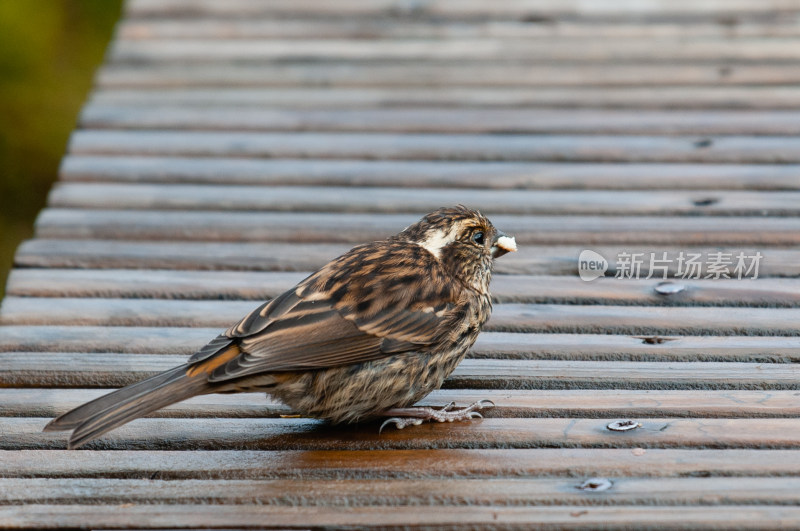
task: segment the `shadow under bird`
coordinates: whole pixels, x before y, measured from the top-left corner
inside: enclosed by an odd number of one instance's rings
[[[50,421],[44,431],[72,430],[68,446],[74,449],[125,423],[182,400],[201,394],[263,391],[287,404],[299,414],[344,424],[387,416],[382,427],[392,423],[399,428],[429,420],[444,422],[479,417],[479,410],[492,404],[483,400],[463,409],[411,407],[417,401],[439,387],[472,347],[492,308],[489,289],[494,259],[517,248],[514,239],[497,230],[488,219],[475,210],[459,206],[436,210],[391,238],[358,246],[336,258],[286,292],[259,307],[191,356],[185,364],[88,402]]]

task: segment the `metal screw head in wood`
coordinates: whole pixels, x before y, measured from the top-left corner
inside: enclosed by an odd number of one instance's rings
[[[599,492],[604,491],[609,489],[613,486],[613,482],[606,478],[589,478],[575,488],[588,492]]]
[[[608,424],[606,429],[613,431],[627,431],[635,429],[641,427],[641,424],[639,422],[632,420],[618,420]]]
[[[655,286],[654,290],[659,294],[664,295],[670,295],[679,293],[685,290],[686,286],[682,284],[671,282],[661,282]]]

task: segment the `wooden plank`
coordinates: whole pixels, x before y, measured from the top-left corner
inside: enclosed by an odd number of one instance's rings
[[[109,433],[100,440],[87,444],[86,449],[193,450],[253,449],[270,450],[376,450],[515,447],[520,448],[551,447],[571,447],[660,448],[685,447],[776,449],[799,449],[800,445],[796,436],[800,420],[793,418],[744,419],[648,418],[637,419],[642,426],[626,432],[614,432],[605,427],[613,419],[555,418],[487,418],[465,422],[425,424],[409,429],[378,432],[379,422],[335,427],[316,420],[295,418],[275,419],[174,419],[140,418]],[[65,433],[40,431],[49,419],[7,417],[2,419],[4,436],[0,443],[0,449],[66,449]]]
[[[653,21],[645,25],[622,21],[585,23],[580,21],[561,20],[556,25],[551,19],[536,23],[514,20],[464,20],[454,23],[423,19],[385,18],[336,19],[326,18],[279,19],[269,18],[223,19],[217,18],[167,18],[162,14],[158,19],[124,19],[117,24],[115,38],[120,40],[179,39],[250,39],[279,38],[283,39],[306,38],[311,35],[317,38],[386,39],[429,38],[475,38],[484,37],[570,40],[575,39],[621,38],[638,39],[721,39],[781,37],[799,37],[800,31],[796,26],[782,19],[768,21],[740,20],[734,26],[707,20],[684,24]]]
[[[791,529],[800,518],[800,508],[768,505],[697,507],[674,506],[657,508],[628,505],[609,507],[589,507],[578,505],[524,507],[510,506],[467,506],[451,511],[443,511],[441,507],[422,505],[410,510],[388,510],[381,506],[351,507],[332,507],[310,510],[306,507],[270,507],[268,511],[269,525],[281,527],[351,527],[406,528],[420,526],[432,526],[441,528],[476,527],[549,527],[561,529],[577,529],[596,528],[622,529],[633,526],[657,526],[663,529],[722,529],[735,526],[757,529]],[[72,528],[82,526],[120,528],[134,525],[139,528],[206,527],[256,527],[264,525],[266,509],[258,505],[199,505],[189,504],[151,505],[153,504],[92,507],[87,515],[87,505],[63,505],[7,506],[0,508],[0,518],[12,527],[51,528]]]
[[[16,269],[11,271],[6,288],[6,295],[21,297],[82,297],[193,299],[229,299],[264,300],[275,297],[307,276],[309,272],[226,272],[113,269]],[[655,290],[664,281],[659,278],[643,280],[602,277],[588,283],[576,277],[545,275],[495,275],[490,286],[494,302],[598,304],[749,306],[768,306],[795,307],[800,305],[800,281],[793,279],[762,278],[755,281],[741,281],[736,279],[674,280],[684,291],[666,296]]]
[[[281,0],[264,3],[252,0],[230,0],[224,3],[217,3],[211,0],[132,0],[126,4],[126,18],[172,15],[223,17],[230,14],[239,17],[312,13],[330,15],[337,14],[349,16],[355,15],[406,14],[455,17],[465,15],[486,17],[515,15],[521,17],[543,13],[577,16],[606,15],[640,21],[644,15],[660,15],[691,14],[696,16],[710,13],[716,16],[722,13],[753,14],[777,11],[794,12],[800,8],[794,0],[766,0],[759,2],[744,0],[705,0],[701,2],[686,0],[678,0],[651,2],[633,2],[622,0],[611,0],[598,4],[582,2],[578,0],[517,0],[512,2],[486,3],[479,0],[434,0],[421,4],[407,4],[393,0],[373,0],[369,2],[354,0],[342,0],[334,5],[318,0]]]
[[[615,477],[642,476],[657,478],[723,476],[742,483],[755,476],[795,476],[800,474],[800,450],[750,449],[715,449],[599,448],[556,448],[486,449],[427,449],[378,452],[368,450],[336,451],[260,451],[256,450],[180,451],[87,450],[83,451],[51,450],[2,451],[5,478],[115,478],[176,480],[183,479],[272,479],[305,477],[309,479],[366,478],[415,478],[570,477],[577,478],[597,476]]]
[[[48,203],[51,208],[100,209],[133,209],[303,212],[414,213],[432,211],[446,204],[480,205],[481,210],[509,215],[685,215],[792,216],[800,215],[800,191],[722,191],[710,190],[670,191],[488,190],[430,188],[423,193],[411,188],[264,186],[191,185],[187,184],[57,183],[50,192]]]
[[[249,130],[292,129],[318,131],[398,130],[425,132],[569,133],[573,132],[655,134],[682,132],[693,134],[725,133],[730,134],[795,134],[796,122],[755,123],[736,113],[766,113],[777,109],[796,110],[800,105],[800,88],[795,86],[645,87],[536,87],[520,86],[500,87],[444,86],[331,87],[311,82],[306,85],[293,87],[160,89],[143,88],[99,91],[81,114],[81,125],[86,128],[131,128]],[[663,131],[647,119],[654,108],[684,112],[673,117],[663,110]],[[596,130],[591,129],[590,120],[582,115],[589,113],[619,115],[620,121],[598,121]],[[709,122],[677,123],[689,110],[708,114]],[[649,111],[639,119],[625,119],[631,109]],[[544,115],[542,124],[520,119],[526,115]],[[516,119],[492,116],[513,110],[521,112]],[[571,109],[563,120],[555,120],[547,114],[564,113],[564,108]],[[368,114],[376,116],[375,124],[362,118]],[[383,118],[393,114],[399,115],[397,122]],[[727,118],[714,120],[714,115],[725,112]],[[439,118],[453,115],[452,123]],[[430,108],[431,116],[425,117],[425,108]],[[331,120],[334,113],[342,119]],[[197,106],[204,106],[202,114]]]
[[[76,297],[164,298],[185,299],[236,299],[265,300],[279,295],[307,276],[309,272],[272,272],[268,273],[248,272],[153,271],[132,270],[17,269],[10,273],[5,294],[23,297],[59,296]]]
[[[412,215],[386,215],[298,213],[211,212],[200,214],[192,212],[166,211],[131,212],[108,210],[45,209],[37,219],[37,238],[141,239],[224,240],[235,237],[238,242],[265,240],[271,241],[309,243],[316,242],[352,244],[384,238],[396,232],[398,227],[405,227],[420,218]],[[249,234],[245,224],[251,227],[264,227]],[[528,218],[516,218],[516,223],[524,223]],[[175,227],[172,231],[164,231],[168,226]],[[504,227],[506,231],[512,232],[510,228]],[[518,239],[522,236],[514,232]]]
[[[444,385],[449,388],[481,388],[508,389],[593,387],[609,389],[631,389],[730,388],[798,388],[797,378],[800,372],[793,364],[759,364],[723,362],[694,362],[672,363],[661,362],[581,361],[541,360],[533,361],[482,359],[463,361]]]
[[[319,60],[336,59],[381,61],[404,60],[430,60],[491,59],[497,57],[541,63],[563,62],[576,64],[606,62],[706,62],[713,61],[767,63],[788,63],[800,59],[800,53],[793,38],[755,39],[739,39],[731,41],[657,41],[645,40],[632,47],[628,39],[603,39],[591,46],[575,41],[560,41],[545,42],[525,39],[513,40],[485,39],[446,39],[376,40],[366,47],[360,39],[311,39],[282,40],[278,39],[250,39],[245,42],[238,39],[189,39],[133,41],[113,41],[107,53],[108,61],[114,63],[184,62],[212,63],[216,61],[263,62],[279,60]]]
[[[262,393],[240,393],[226,395],[220,394],[197,396],[159,410],[150,416],[162,418],[180,417],[199,418],[229,417],[242,418],[253,418],[274,417],[291,414],[290,408]],[[46,387],[47,388],[10,388],[0,389],[0,416],[15,417],[54,417],[107,393],[109,389],[90,389]],[[754,393],[752,397],[745,396],[745,401],[758,400],[758,395],[780,407],[781,398],[772,399],[763,393]],[[442,400],[460,391],[439,391]],[[449,402],[432,402],[431,405],[441,405]],[[755,409],[768,410],[769,406]],[[720,405],[725,402],[726,398],[721,398]],[[565,399],[570,402],[570,396]]]
[[[208,211],[204,212],[161,210],[133,211],[47,208],[40,213],[36,223],[36,237],[41,238],[213,241],[358,244],[388,237],[419,220],[427,211],[420,211],[416,214],[290,212],[244,212]],[[495,215],[493,211],[485,210],[497,228],[516,237],[518,243],[544,245],[648,244],[651,251],[655,245],[773,246],[796,245],[800,242],[800,219],[789,217],[738,216],[738,225],[732,227],[729,216],[533,216]]]
[[[484,328],[488,331],[539,333],[596,333],[684,335],[800,335],[800,308],[757,308],[719,307],[711,311],[704,307],[674,307],[507,303],[495,305],[491,318]],[[257,303],[250,301],[127,299],[35,298],[7,296],[0,307],[0,322],[5,325],[21,325],[214,327],[226,328],[253,310]]]
[[[797,198],[800,149],[797,31],[798,0],[612,0],[601,5],[580,0],[451,0],[287,1],[129,0],[130,26],[123,27],[99,81],[105,86],[88,106],[61,173],[68,184],[55,190],[37,226],[37,239],[24,244],[16,260],[17,269],[0,315],[0,476],[0,522],[12,527],[319,527],[792,528],[800,522],[798,416],[798,298],[800,270]],[[259,301],[273,296],[351,245],[392,234],[431,208],[460,201],[481,206],[501,229],[518,236],[522,251],[497,262],[495,318],[462,365],[424,404],[465,403],[487,396],[499,405],[483,420],[377,433],[377,423],[339,429],[287,415],[288,408],[259,394],[198,397],[127,425],[80,452],[64,452],[66,434],[39,432],[51,416],[118,386],[175,365]],[[575,276],[578,254],[586,247],[618,261],[623,252],[668,253],[673,262],[680,252],[761,252],[764,258],[757,281],[674,280],[686,289],[666,297],[653,291],[660,279],[616,280],[613,259],[605,277],[587,284]],[[606,493],[584,493],[575,486],[597,474],[615,481]],[[608,421],[628,418],[643,424],[630,432],[609,432]]]
[[[345,86],[376,87],[503,87],[516,86],[539,87],[612,87],[623,90],[631,86],[645,87],[657,91],[670,87],[688,86],[727,87],[739,85],[756,86],[777,86],[789,90],[800,81],[800,73],[794,69],[758,64],[735,64],[715,60],[707,64],[633,63],[581,64],[579,68],[567,68],[563,65],[520,63],[505,58],[502,62],[465,59],[457,62],[434,61],[386,62],[350,62],[330,60],[323,63],[285,62],[254,65],[217,63],[212,66],[200,64],[163,64],[153,63],[146,65],[106,64],[97,72],[98,97],[105,93],[103,89],[148,88],[173,88],[196,89],[212,87]]]
[[[323,244],[184,242],[154,242],[99,240],[94,239],[82,240],[78,247],[72,240],[37,239],[23,242],[17,250],[15,262],[19,267],[70,268],[138,268],[196,270],[308,271],[317,269],[333,258],[347,251],[353,244]],[[525,274],[576,275],[579,255],[584,246],[549,246],[527,245],[518,252],[504,257],[495,264],[496,274]],[[759,278],[773,276],[800,277],[800,252],[792,249],[762,247],[758,249],[719,247],[718,251],[735,256],[742,252],[749,256],[760,251],[764,257],[759,267]],[[654,248],[641,245],[618,247],[592,245],[592,249],[613,262],[622,252],[637,253],[648,258]],[[708,249],[688,246],[680,249],[666,246],[660,250],[667,253],[668,260],[678,261],[681,252],[698,254],[707,259]],[[649,261],[642,265],[642,276],[646,277],[649,270]],[[668,270],[669,275],[677,276],[676,262]]]
[[[756,363],[784,363],[795,360],[798,338],[774,336],[627,336],[604,334],[560,334],[556,333],[530,334],[482,332],[469,356],[484,359],[539,359],[635,361],[744,361]]]
[[[470,354],[472,358],[515,359],[665,361],[734,361],[758,363],[787,363],[800,361],[800,343],[797,337],[763,336],[633,336],[600,334],[514,333],[482,332]],[[111,327],[101,326],[6,326],[0,327],[0,352],[71,352],[148,354],[189,356],[222,331],[218,328]],[[104,360],[107,354],[80,356],[81,364]],[[9,364],[22,358],[10,354],[4,358]],[[181,364],[182,358],[176,358],[172,365]],[[130,363],[136,362],[135,357],[130,357]]]
[[[494,109],[483,106],[485,101],[507,106],[517,105],[516,100],[496,91],[481,94],[473,89],[440,91],[436,94],[429,90],[400,90],[410,94],[412,103],[432,104],[431,108],[418,107],[385,109],[361,108],[373,105],[404,105],[403,94],[396,97],[391,90],[325,89],[240,90],[158,93],[120,104],[90,103],[81,110],[80,126],[89,129],[146,129],[224,131],[310,131],[448,133],[556,134],[689,135],[780,135],[795,136],[800,134],[800,112],[788,110],[750,111],[673,110],[669,111],[640,110],[562,109]],[[459,106],[472,104],[472,95],[478,95],[481,108],[453,109],[438,106],[457,101]],[[331,105],[335,110],[287,109],[287,105]],[[356,106],[358,109],[341,109],[345,106]],[[752,99],[758,99],[759,94],[751,94]],[[797,101],[800,105],[800,87]]]
[[[452,402],[461,405],[466,405],[482,399],[492,400],[496,406],[484,414],[490,417],[548,417],[552,416],[585,417],[655,417],[659,416],[744,418],[751,417],[796,417],[800,411],[794,390],[745,391],[741,390],[685,390],[571,389],[567,390],[553,389],[519,390],[503,389],[445,389],[435,391],[417,403],[436,408]],[[159,410],[148,416],[160,418],[188,417],[193,418],[263,418],[291,414],[290,408],[262,393],[247,393],[232,395],[209,395],[194,397]],[[108,389],[48,388],[0,389],[0,417],[54,417],[106,393]]]
[[[347,251],[353,245],[324,243],[291,245],[284,243],[224,243],[152,242],[131,242],[107,240],[83,240],[78,247],[73,241],[38,238],[22,242],[15,256],[15,264],[25,267],[98,267],[115,268],[122,267],[147,268],[210,269],[263,270],[280,271],[301,269],[306,270],[317,268],[333,258]]]
[[[605,164],[485,162],[417,161],[211,158],[96,156],[67,155],[62,161],[59,176],[60,182],[132,182],[242,185],[353,186],[425,188],[526,189],[577,189],[650,190],[654,189],[719,190],[800,190],[800,165],[660,164],[612,163]]]
[[[464,133],[482,129],[501,133],[542,131],[536,123],[513,123],[504,128],[493,119],[486,125],[465,119],[476,111],[505,111],[515,105],[524,113],[551,107],[606,111],[612,109],[621,111],[658,109],[707,111],[713,110],[762,112],[779,109],[797,109],[800,105],[800,89],[791,86],[649,87],[539,87],[535,89],[518,87],[485,88],[463,87],[402,87],[358,88],[328,87],[323,91],[310,82],[308,87],[284,88],[221,88],[216,91],[208,89],[151,89],[100,91],[82,117],[85,127],[136,126],[141,123],[163,128],[171,122],[187,128],[242,129],[259,129],[255,117],[248,119],[243,107],[261,107],[257,111],[265,121],[260,129],[285,128],[303,118],[325,131],[335,127],[342,130],[375,129],[369,122],[358,123],[347,113],[388,111],[392,107],[407,107],[413,111],[427,106],[440,115],[444,109],[458,117],[463,110],[466,116],[454,119],[456,123],[464,123]],[[413,131],[460,131],[448,123],[432,124],[430,119],[412,122],[407,118],[392,126]],[[144,107],[162,106],[170,114],[159,120],[156,110],[139,112],[148,119],[137,120],[130,109],[123,112],[119,107]],[[793,127],[779,124],[756,127],[744,123],[739,135],[751,131],[791,131]],[[345,115],[341,123],[325,120],[321,113],[334,105]],[[208,110],[214,119],[189,114],[189,109],[201,105],[229,108]],[[263,109],[270,106],[293,107],[299,116],[295,119]],[[570,122],[551,124],[547,123],[553,132],[570,131]],[[651,134],[661,134],[655,125],[641,125],[638,130]],[[698,124],[696,131],[720,131],[722,126]],[[619,127],[605,121],[599,129],[619,131]],[[666,120],[665,129],[677,129]],[[317,113],[312,120],[307,117],[313,112]]]
[[[398,159],[497,161],[644,162],[768,163],[800,163],[800,138],[763,136],[759,137],[731,136],[708,138],[686,137],[527,135],[478,135],[355,133],[296,133],[168,131],[124,131],[82,130],[72,133],[69,150],[74,155],[93,155],[197,156],[222,156],[283,158]]]
[[[0,348],[3,352],[16,351],[57,352],[115,352],[149,354],[178,354],[186,357],[194,352],[223,330],[216,328],[114,327],[99,326],[95,327],[53,326],[0,326]]]
[[[733,481],[729,478],[614,478],[610,490],[598,493],[579,488],[584,480],[577,478],[488,478],[428,480],[394,478],[385,480],[365,479],[312,480],[302,479],[243,480],[177,480],[155,483],[146,479],[100,479],[72,478],[55,480],[39,478],[7,479],[0,483],[0,499],[5,505],[34,504],[56,504],[117,505],[125,503],[188,504],[256,504],[274,507],[299,506],[308,508],[354,506],[384,507],[388,510],[407,505],[439,506],[449,511],[475,505],[536,506],[571,504],[587,507],[618,504],[651,505],[709,505],[709,500],[728,505],[738,504],[795,505],[800,501],[800,478],[763,478]]]
[[[132,356],[113,354],[59,352],[57,355],[52,354],[46,355],[31,353],[0,353],[0,357],[3,361],[3,367],[0,371],[0,383],[5,387],[122,387],[182,364],[186,362],[186,356],[136,354]]]
[[[444,384],[445,389],[577,389],[581,388],[602,389],[747,389],[797,389],[798,367],[791,363],[760,364],[729,362],[647,362],[469,359],[462,362]],[[0,358],[5,362],[0,376],[4,386],[39,387],[51,386],[72,387],[114,387],[124,385],[172,368],[185,362],[185,356],[58,353],[60,355],[28,353],[1,353]]]

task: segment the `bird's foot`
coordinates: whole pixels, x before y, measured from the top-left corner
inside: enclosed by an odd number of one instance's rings
[[[388,424],[394,424],[397,429],[402,429],[411,425],[419,425],[426,421],[449,422],[469,420],[483,417],[479,411],[493,407],[495,404],[489,400],[480,400],[464,408],[456,409],[454,401],[439,409],[428,407],[393,408],[384,412],[382,416],[390,417],[382,423],[379,429],[379,434]]]

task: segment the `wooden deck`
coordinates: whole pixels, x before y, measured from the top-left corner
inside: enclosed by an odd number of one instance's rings
[[[0,317],[0,528],[181,528],[321,527],[800,528],[800,56],[800,0],[501,0],[272,0],[130,0],[64,159],[59,180],[36,224],[36,237],[19,247]],[[244,313],[355,244],[392,234],[436,207],[460,203],[479,208],[521,244],[520,252],[499,259],[493,287],[495,313],[471,355],[426,405],[490,398],[498,405],[485,420],[378,432],[376,425],[332,429],[257,395],[198,397],[131,423],[78,451],[66,451],[65,434],[40,432],[49,418],[111,389],[174,366]],[[757,278],[705,278],[715,253],[761,257]],[[578,255],[589,248],[611,262],[605,277],[588,282],[578,278]],[[640,279],[618,278],[625,254],[644,253]],[[702,278],[679,278],[690,253],[702,256]],[[638,428],[612,432],[608,424],[627,420]],[[650,252],[663,261],[648,280]]]

